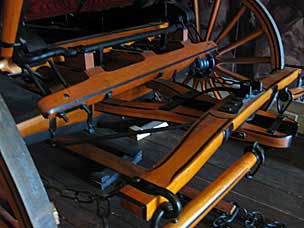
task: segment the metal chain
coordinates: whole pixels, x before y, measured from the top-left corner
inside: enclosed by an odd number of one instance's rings
[[[267,228],[287,228],[286,225],[278,221],[272,221],[271,223],[267,223],[265,220],[264,216],[261,212],[255,211],[249,212],[247,209],[243,208],[241,210],[241,218],[243,219],[245,227],[248,228],[260,228],[258,227]]]
[[[54,185],[51,185],[48,180],[42,177],[44,184],[46,189],[55,191],[55,192],[59,193],[61,197],[68,199],[73,200],[79,203],[86,204],[96,203],[96,214],[101,220],[102,224],[98,224],[102,227],[109,228],[109,224],[108,219],[112,213],[111,208],[110,198],[117,194],[119,190],[126,182],[121,182],[110,191],[102,192],[98,194],[88,191],[84,191],[68,188],[62,189]],[[281,222],[277,221],[266,222],[264,215],[260,212],[256,211],[250,211],[244,208],[241,208],[237,203],[233,203],[236,207],[235,212],[231,215],[224,213],[217,218],[213,222],[213,228],[233,228],[233,222],[235,222],[237,218],[242,222],[245,228],[287,228],[287,226]]]
[[[233,228],[233,222],[238,218],[241,220],[245,228],[286,228],[288,227],[284,224],[278,221],[271,221],[270,223],[266,222],[264,215],[260,212],[256,211],[251,211],[251,212],[244,208],[240,208],[235,202],[234,204],[237,208],[235,213],[234,214],[230,216],[225,213],[216,218],[213,223],[213,228]]]
[[[109,224],[108,219],[112,213],[111,209],[111,205],[110,198],[117,194],[119,190],[122,186],[122,182],[116,186],[110,191],[105,192],[100,190],[102,192],[98,194],[90,192],[91,191],[83,191],[70,188],[68,188],[62,189],[54,185],[51,185],[48,180],[42,177],[42,179],[46,189],[56,191],[61,197],[72,200],[78,203],[85,204],[91,204],[95,202],[96,206],[96,214],[101,220],[101,224],[99,224],[99,227],[110,228]]]

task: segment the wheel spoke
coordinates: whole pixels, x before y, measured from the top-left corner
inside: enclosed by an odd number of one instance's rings
[[[213,76],[218,82],[224,86],[228,85],[227,84],[224,79],[219,76],[221,75],[219,75],[215,72],[214,71]]]
[[[220,75],[225,75],[237,80],[241,81],[248,80],[248,77],[242,75],[231,71],[221,66],[217,65],[215,69],[215,73],[216,72]]]
[[[1,186],[0,184],[0,198],[1,200],[5,200],[9,197],[8,196],[5,191]]]
[[[222,97],[219,91],[215,90],[214,89],[213,93],[216,99],[218,100],[222,100]],[[210,88],[215,89],[216,89],[216,85],[214,81],[214,78],[209,78],[209,80]]]
[[[240,1],[242,3],[235,13],[232,18],[217,36],[214,42],[218,44],[228,36],[242,19],[244,15],[248,10],[256,16],[259,21],[260,26],[257,30],[250,34],[248,34],[226,45],[222,45],[215,57],[217,64],[212,74],[207,78],[197,78],[190,74],[184,79],[183,84],[191,85],[192,89],[198,90],[200,86],[202,91],[203,91],[221,86],[229,88],[235,88],[239,86],[239,82],[242,81],[249,80],[251,77],[239,73],[234,66],[245,64],[251,65],[260,64],[271,64],[273,69],[274,60],[275,56],[272,50],[272,46],[270,46],[272,52],[270,56],[255,56],[241,57],[222,56],[225,54],[237,49],[242,46],[253,41],[263,35],[267,36],[268,42],[271,40],[269,36],[278,34],[272,31],[276,29],[271,27],[271,18],[264,22],[259,14],[260,12],[256,9],[260,8],[256,5],[254,1],[245,0],[247,1]],[[219,13],[222,1],[220,0],[214,0],[209,18],[208,27],[206,32],[205,39],[207,41],[212,39],[215,27]],[[194,4],[196,20],[196,26],[198,29],[200,25],[199,12],[199,0],[194,0]],[[226,96],[219,91],[215,90],[212,92],[215,98],[219,100],[223,99]],[[232,70],[228,65],[232,65]],[[271,33],[267,31],[271,29]],[[282,50],[279,54],[283,54]],[[263,9],[260,10],[264,13]],[[270,25],[266,24],[270,22]]]
[[[200,21],[200,17],[199,6],[199,2],[198,0],[194,0],[194,7],[195,13],[196,27],[197,31],[201,34]]]
[[[6,228],[11,228],[9,227],[8,226],[5,222],[4,219],[0,217],[0,227],[3,228],[1,227]]]
[[[214,29],[217,17],[221,3],[221,0],[215,0],[211,13],[210,19],[209,21],[208,28],[205,39],[206,41],[210,40]]]
[[[255,39],[264,34],[263,30],[261,29],[256,32],[245,37],[219,50],[219,55],[222,55],[239,47]]]
[[[217,60],[219,63],[228,64],[270,64],[271,62],[271,57],[246,57],[228,58],[222,58],[218,57]]]
[[[18,228],[19,227],[18,222],[11,214],[2,207],[0,205],[0,213],[1,217],[5,219],[8,222],[15,228]]]
[[[17,205],[13,196],[9,192],[11,188],[10,188],[8,183],[9,183],[7,175],[7,173],[2,172],[5,170],[1,170],[0,175],[1,176],[0,181],[1,191],[1,195],[7,197],[5,200],[10,207],[14,214],[17,215],[18,209],[20,205]],[[4,217],[3,212],[5,215],[6,210],[2,207],[0,205],[0,215],[6,219],[6,217]],[[1,159],[0,166],[2,165],[3,167],[3,159]],[[7,172],[7,170],[4,171]]]
[[[207,83],[205,79],[201,79],[203,80],[200,80],[201,88],[202,91],[205,91],[207,88]]]
[[[217,82],[218,80],[218,83],[222,84],[223,87],[231,88],[232,86],[233,85],[228,83],[216,72],[214,72],[213,75],[216,80]]]
[[[224,39],[236,24],[239,20],[241,17],[245,12],[247,8],[244,6],[242,6],[231,21],[227,26],[216,39],[215,42],[216,43],[218,44],[220,42]]]
[[[182,84],[187,84],[191,81],[192,77],[190,74],[183,80]]]
[[[197,90],[199,82],[199,80],[195,78],[193,80],[193,89]]]

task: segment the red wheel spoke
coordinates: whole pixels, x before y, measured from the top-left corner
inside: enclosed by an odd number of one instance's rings
[[[1,186],[0,184],[0,199],[5,200],[9,197],[8,196],[5,191]]]
[[[0,213],[1,217],[5,219],[8,222],[15,228],[18,228],[19,227],[18,222],[11,214],[2,207],[0,205]]]
[[[217,65],[215,71],[216,72],[220,75],[225,75],[237,80],[244,81],[244,80],[248,80],[248,77],[242,75],[231,71],[219,65]]]
[[[221,3],[221,0],[215,0],[212,10],[209,22],[208,29],[206,35],[205,40],[210,40],[214,29],[217,17]]]
[[[222,55],[239,47],[255,39],[264,34],[264,31],[261,29],[256,32],[245,37],[219,50],[219,55]]]
[[[219,57],[217,58],[218,62],[225,64],[265,64],[263,63],[268,64],[266,63],[270,64],[271,62],[271,57],[246,57],[228,58],[221,58]]]
[[[3,179],[0,179],[0,183],[1,195],[2,196],[6,197],[6,199],[4,199],[8,204],[12,210],[15,215],[16,215],[17,210],[18,212],[19,205],[16,204],[14,200],[15,200],[13,196],[9,193],[10,188],[7,184],[7,173],[5,173],[1,172],[0,175],[1,175]],[[0,205],[0,215],[6,219],[7,221],[7,218],[3,215],[6,215],[8,214],[6,210],[2,207]],[[0,162],[0,166],[1,165],[4,163]],[[6,214],[5,213],[6,211]]]
[[[215,40],[215,42],[218,43],[222,41],[228,34],[236,24],[239,20],[241,17],[245,12],[247,8],[244,6],[242,6],[231,21],[218,37]]]
[[[5,228],[9,228],[3,219],[4,218],[0,218],[0,227],[3,228],[1,227]]]

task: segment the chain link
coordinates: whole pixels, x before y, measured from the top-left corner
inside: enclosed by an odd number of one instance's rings
[[[109,228],[109,224],[108,219],[112,213],[111,208],[110,198],[117,194],[119,190],[125,183],[123,182],[119,183],[113,190],[106,192],[102,192],[98,194],[87,191],[82,191],[70,188],[62,189],[54,185],[51,185],[47,179],[42,178],[46,189],[50,190],[54,190],[55,192],[59,193],[61,197],[72,200],[79,203],[86,204],[96,203],[96,215],[101,219],[102,223],[99,227]],[[274,221],[267,223],[262,213],[257,211],[249,211],[244,208],[240,208],[239,204],[233,203],[236,207],[235,211],[231,216],[226,213],[221,215],[213,221],[213,228],[233,228],[232,224],[237,218],[243,223],[245,228],[287,228],[286,225],[278,221]]]
[[[267,223],[262,213],[257,211],[253,211],[251,212],[244,208],[240,208],[235,202],[234,204],[236,207],[236,211],[231,216],[226,213],[223,214],[214,220],[213,224],[213,228],[233,228],[232,223],[237,219],[235,218],[239,218],[244,225],[245,228],[286,228],[288,227],[284,224],[278,221],[273,221],[269,223]]]
[[[56,191],[61,197],[72,200],[78,203],[85,204],[90,204],[95,203],[96,205],[96,214],[101,220],[101,224],[97,227],[110,228],[108,218],[112,215],[110,198],[117,194],[119,190],[123,185],[124,183],[122,182],[118,184],[110,191],[107,191],[107,192],[99,190],[100,192],[99,194],[90,192],[91,191],[82,191],[70,188],[68,188],[62,189],[54,185],[51,185],[49,181],[45,178],[42,177],[43,182],[46,189]]]
[[[247,209],[243,208],[241,210],[241,217],[244,222],[245,227],[248,228],[287,228],[286,225],[278,221],[272,221],[271,223],[267,223],[265,220],[264,216],[261,212],[255,211],[249,212]]]

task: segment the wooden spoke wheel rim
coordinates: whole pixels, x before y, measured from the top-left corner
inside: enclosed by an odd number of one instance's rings
[[[202,91],[204,91],[209,88],[222,87],[231,87],[233,82],[237,82],[250,79],[250,77],[228,68],[226,66],[247,64],[251,65],[262,64],[268,64],[270,70],[267,74],[284,68],[284,52],[281,37],[278,29],[271,15],[264,5],[258,0],[239,0],[240,5],[239,8],[226,25],[223,30],[216,34],[214,32],[218,16],[221,12],[221,5],[225,0],[215,0],[211,7],[211,11],[207,28],[203,41],[214,41],[218,46],[218,52],[213,57],[215,58],[216,62],[214,69],[202,77],[197,77],[190,73],[183,81],[183,84],[187,84],[191,86],[195,89],[199,89],[199,84]],[[248,35],[246,35],[227,45],[221,47],[222,42],[232,33],[244,14],[250,12],[256,18],[258,26],[257,30]],[[268,56],[258,56],[251,55],[244,57],[225,57],[226,53],[231,53],[244,45],[254,41],[263,36],[265,36],[267,41],[270,55]],[[211,94],[219,100],[223,98],[222,94],[215,90]],[[199,10],[196,9],[196,15]],[[197,7],[197,2],[194,6]]]
[[[0,181],[0,227],[7,228],[55,228],[56,226],[50,202],[32,158],[25,144],[5,103],[0,95]]]
[[[29,219],[26,211],[19,194],[17,189],[7,167],[2,157],[0,159],[0,201],[1,199],[0,208],[0,227],[15,228],[28,228],[32,227],[31,223]]]

